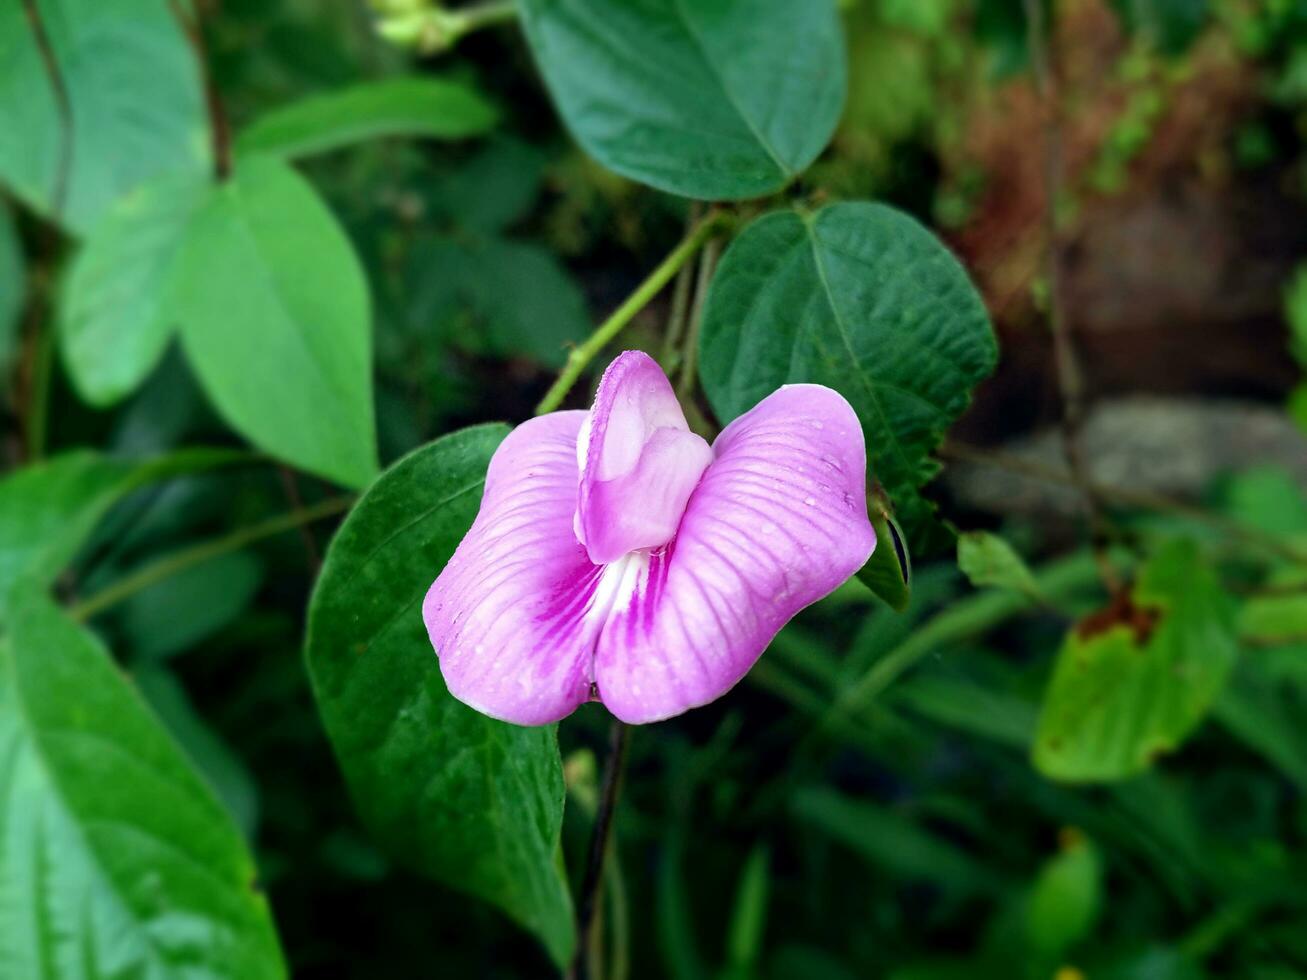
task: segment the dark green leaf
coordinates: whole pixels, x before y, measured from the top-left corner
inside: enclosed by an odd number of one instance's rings
[[[8,208],[0,205],[0,379],[7,379],[13,359],[18,350],[20,321],[26,294],[26,273],[23,251]],[[4,401],[6,381],[0,380],[0,404]]]
[[[121,607],[121,623],[131,655],[138,660],[160,659],[185,650],[199,643],[227,625],[244,611],[258,589],[262,576],[262,568],[258,559],[248,552],[232,552],[180,571],[131,596]]]
[[[827,788],[821,787],[802,790],[794,796],[793,811],[798,818],[836,839],[863,857],[878,870],[908,879],[922,879],[934,882],[950,890],[963,892],[989,889],[994,883],[991,873],[960,848],[924,829],[908,817],[870,802],[849,797]]]
[[[911,559],[906,538],[891,514],[873,500],[869,504],[868,512],[876,535],[876,548],[868,562],[857,573],[859,580],[897,612],[903,612],[910,603],[912,582]]]
[[[572,941],[571,902],[557,863],[564,790],[554,727],[521,728],[487,718],[452,698],[446,690],[421,617],[421,599],[474,520],[490,456],[508,431],[501,424],[461,430],[402,458],[369,488],[332,541],[310,606],[306,654],[320,711],[358,808],[376,837],[399,862],[494,903],[540,938],[560,965],[569,959]]]
[[[132,680],[151,709],[228,811],[233,821],[247,840],[253,840],[258,821],[259,801],[257,788],[251,775],[242,762],[196,711],[179,679],[165,667],[149,665],[132,669]]]
[[[998,351],[985,308],[958,261],[931,234],[911,218],[885,206],[844,202],[811,214],[774,212],[750,224],[724,255],[709,291],[702,330],[700,374],[708,397],[723,423],[740,415],[784,383],[811,382],[835,388],[851,402],[863,425],[871,471],[887,492],[900,519],[913,531],[926,512],[916,490],[938,469],[928,456],[969,403],[972,388],[993,369]]]
[[[1183,53],[1206,25],[1209,18],[1209,0],[1111,0],[1112,5],[1121,17],[1128,30],[1146,37],[1164,53],[1174,55]]]
[[[0,599],[20,580],[48,586],[76,553],[105,512],[123,496],[146,483],[183,473],[197,471],[232,460],[234,455],[224,450],[189,450],[140,462],[105,457],[90,451],[73,451],[16,471],[0,482],[0,512],[5,516],[0,525]]]
[[[499,137],[490,140],[458,170],[432,187],[433,203],[436,211],[462,232],[492,235],[523,219],[530,211],[539,196],[545,161],[543,154],[532,145],[511,138]]]
[[[191,224],[172,293],[186,353],[207,393],[226,420],[261,448],[308,471],[350,486],[363,486],[376,471],[376,443],[373,416],[370,312],[367,283],[348,238],[312,188],[286,165],[270,157],[255,157],[243,164],[229,181],[219,186]]]
[[[204,174],[210,160],[206,116],[198,69],[192,52],[169,5],[158,0],[35,0],[35,5],[67,98],[70,120],[65,122],[55,90],[21,2],[0,3],[0,133],[0,177],[30,206],[80,234],[88,232],[119,196],[158,174]]]
[[[520,9],[527,38],[564,121],[585,150],[614,171],[666,191],[700,199],[737,199],[763,195],[781,188],[814,160],[830,139],[844,102],[846,85],[844,40],[833,0],[648,0],[639,4],[594,0],[521,0]]]
[[[144,184],[119,200],[97,224],[72,264],[59,312],[59,333],[65,364],[77,390],[91,405],[111,405],[136,388],[158,363],[177,323],[169,302],[176,256],[185,239],[192,218],[211,192],[209,182],[197,177],[168,178]]]
[[[258,889],[254,864],[230,818],[122,677],[105,650],[36,590],[24,588],[12,593],[10,633],[0,644],[0,780],[6,789],[0,823],[7,846],[0,848],[0,878],[9,899],[0,905],[0,945],[6,977],[188,977],[243,980],[286,976],[267,904]]]
[[[344,90],[310,97],[283,107],[259,119],[241,134],[236,145],[240,154],[265,153],[292,158],[324,152],[373,139],[395,136],[455,139],[478,135],[490,130],[497,121],[497,111],[476,89],[460,82],[425,78],[398,78],[358,84]]]
[[[1224,685],[1237,654],[1232,605],[1192,542],[1174,541],[1161,550],[1145,565],[1128,603],[1119,602],[1082,622],[1068,634],[1045,695],[1033,752],[1034,765],[1051,778],[1079,781],[1106,781],[1122,779],[1146,770],[1158,755],[1174,750],[1202,720]]]

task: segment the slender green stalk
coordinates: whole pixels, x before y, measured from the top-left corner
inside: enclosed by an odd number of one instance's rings
[[[537,415],[557,410],[570,390],[593,359],[618,335],[715,233],[726,228],[731,218],[723,212],[713,212],[697,224],[682,241],[650,274],[607,320],[602,323],[582,344],[572,350],[560,375],[536,408]]]
[[[188,569],[261,540],[345,511],[354,502],[352,497],[336,497],[238,529],[220,538],[200,543],[150,563],[70,608],[70,614],[79,621],[84,621],[163,580]]]
[[[664,344],[660,363],[665,373],[672,377],[679,364],[680,347],[690,311],[691,289],[694,279],[694,270],[687,264],[678,271],[674,287],[672,302],[664,337]],[[690,206],[686,223],[687,234],[694,229],[702,217],[702,203],[694,200]]]
[[[683,402],[688,400],[693,391],[697,374],[697,359],[702,318],[706,297],[720,251],[720,242],[714,238],[707,243],[700,257],[693,307],[689,321],[689,331],[683,349],[683,355],[677,387],[678,398]]]
[[[860,712],[904,673],[922,660],[943,648],[984,633],[1011,617],[1032,607],[1032,601],[1023,594],[1008,591],[988,590],[954,604],[926,622],[881,658],[853,684],[842,691],[820,719],[818,730],[826,731]],[[1097,564],[1091,556],[1078,554],[1055,564],[1037,578],[1042,593],[1049,596],[1060,596],[1091,585],[1097,580]]]

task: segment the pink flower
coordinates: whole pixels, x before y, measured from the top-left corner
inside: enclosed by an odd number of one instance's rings
[[[830,593],[863,565],[876,545],[865,498],[865,446],[858,418],[845,400],[830,388],[808,384],[784,386],[726,427],[711,447],[688,427],[666,376],[649,356],[628,350],[607,368],[590,412],[562,411],[532,419],[513,430],[492,457],[477,520],[427,594],[422,612],[448,688],[455,697],[489,716],[524,725],[552,723],[594,697],[626,723],[653,722],[713,701],[741,680],[782,626],[801,609]]]

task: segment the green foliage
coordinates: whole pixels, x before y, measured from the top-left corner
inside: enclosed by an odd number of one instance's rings
[[[1119,780],[1146,770],[1160,755],[1175,750],[1202,720],[1221,691],[1237,656],[1232,604],[1192,543],[1176,541],[1163,548],[1146,563],[1128,601],[1119,602],[1081,623],[1067,635],[1046,693],[1033,750],[1035,766],[1052,778],[1079,781]]]
[[[564,121],[585,150],[604,165],[625,176],[669,192],[709,200],[750,198],[777,191],[804,170],[829,142],[845,99],[844,45],[833,0],[657,0],[637,6],[597,0],[522,0],[520,10],[527,38]]]
[[[358,5],[285,0],[12,0],[0,9],[0,456],[17,467],[0,481],[0,977],[542,976],[567,966],[597,800],[604,711],[588,706],[557,727],[522,729],[486,719],[449,697],[421,621],[420,601],[472,520],[503,425],[456,427],[530,415],[558,367],[585,362],[562,406],[580,407],[608,352],[622,344],[692,368],[697,337],[705,403],[685,370],[686,415],[704,435],[791,381],[833,385],[854,405],[868,441],[874,557],[852,582],[788,623],[743,683],[714,704],[634,734],[590,951],[610,979],[763,980],[1289,977],[1305,973],[1307,713],[1307,501],[1289,471],[1245,468],[1182,507],[1129,508],[1132,471],[1102,517],[1127,594],[1106,601],[1095,557],[1059,512],[973,514],[962,467],[925,499],[935,451],[997,359],[982,300],[948,250],[905,213],[946,218],[1018,354],[957,438],[994,446],[1048,423],[1041,340],[1024,329],[1025,281],[1039,258],[1039,147],[1002,144],[1040,126],[1028,79],[1028,29],[1022,0],[526,0],[513,4],[378,0],[374,22]],[[1190,220],[1246,198],[1249,160],[1277,171],[1253,196],[1296,193],[1307,61],[1307,5],[1286,2],[1113,0],[1129,37],[1096,7],[1043,1],[1058,68],[1065,172],[1077,189],[1130,190],[1128,216],[1090,200],[1062,227],[1076,303],[1098,298],[1102,230]],[[1021,551],[987,532],[956,536],[957,560],[932,561],[953,525],[932,519],[935,498],[950,518],[1003,522]],[[1307,277],[1285,290],[1291,351],[1307,367]],[[1258,231],[1258,268],[1278,269],[1295,239]],[[367,489],[334,537],[327,523],[352,504],[314,477]],[[1122,355],[1111,332],[1094,334],[1094,369]],[[261,454],[175,447],[243,438]],[[235,122],[234,173],[210,158]],[[379,39],[404,32],[437,66]],[[1168,177],[1197,145],[1180,201]],[[1155,137],[1166,171],[1133,167]],[[1289,410],[1307,430],[1307,389],[1298,386]],[[595,320],[616,309],[618,325],[590,344]],[[711,236],[680,249],[688,221]],[[1233,299],[1263,296],[1259,273]],[[1246,390],[1280,391],[1280,373]]]
[[[998,354],[986,311],[961,266],[933,236],[907,216],[881,205],[848,203],[833,205],[813,214],[778,212],[764,216],[743,230],[723,257],[706,304],[701,341],[701,378],[710,401],[723,423],[746,411],[781,384],[804,382],[821,383],[839,390],[857,412],[866,438],[871,472],[885,489],[912,535],[928,512],[917,491],[937,470],[929,455],[968,404],[972,387],[992,371]]]
[[[199,72],[181,27],[168,4],[149,0],[37,0],[33,3],[57,78],[52,78],[36,34],[28,28],[24,2],[6,3],[0,11],[0,130],[7,135],[0,149],[0,177],[24,203],[78,234],[86,234],[121,195],[154,176],[172,173],[202,174],[208,167],[209,144]]]
[[[1028,566],[1007,541],[997,535],[986,532],[969,532],[959,536],[957,554],[959,568],[974,586],[1007,589],[1021,593],[1037,601],[1041,600],[1037,584]]]
[[[193,219],[180,253],[170,303],[180,325],[183,345],[199,379],[220,414],[258,446],[305,469],[348,486],[363,486],[375,472],[377,455],[372,402],[369,284],[343,231],[310,186],[292,170],[274,159],[263,157],[246,160],[228,182],[219,185]]]
[[[751,851],[741,874],[735,900],[730,929],[727,936],[727,976],[741,980],[752,975],[756,969],[762,944],[771,885],[770,852],[760,844]]]
[[[462,430],[422,448],[388,469],[368,490],[334,539],[310,605],[306,656],[320,710],[360,814],[398,862],[495,903],[540,938],[558,964],[567,963],[572,947],[571,904],[556,861],[563,802],[562,772],[554,727],[521,728],[487,718],[452,698],[446,690],[421,620],[420,605],[434,575],[446,562],[474,519],[489,458],[508,430],[492,425]]]
[[[258,820],[258,790],[248,770],[198,713],[177,676],[164,666],[146,665],[135,668],[131,673],[131,680],[146,703],[223,805],[246,841],[254,838]]]
[[[0,761],[0,783],[8,787],[2,820],[7,846],[0,850],[0,881],[25,899],[6,903],[0,914],[0,943],[9,975],[105,978],[131,975],[184,976],[254,980],[286,976],[266,902],[259,891],[253,863],[229,817],[117,671],[105,650],[35,589],[19,589],[10,595],[8,635],[0,642]]]
[[[10,370],[20,342],[20,321],[26,293],[25,264],[20,242],[9,209],[0,206],[0,376],[6,376]],[[5,399],[6,393],[4,384],[0,382],[0,405]]]
[[[1112,5],[1121,17],[1127,29],[1146,38],[1165,54],[1176,55],[1184,52],[1206,25],[1210,15],[1209,0],[1111,0]]]
[[[240,615],[250,603],[262,580],[262,569],[259,560],[248,552],[236,551],[186,569],[134,594],[123,603],[119,614],[122,629],[135,656],[142,661],[162,660],[198,645]]]
[[[893,517],[877,498],[873,498],[869,503],[869,514],[876,537],[876,548],[871,557],[858,573],[858,579],[892,608],[900,612],[907,608],[911,597],[912,576],[911,559],[905,535]]]
[[[497,111],[476,89],[455,81],[427,78],[397,78],[356,85],[340,91],[310,97],[265,115],[241,133],[235,146],[240,154],[267,153],[288,158],[308,156],[384,137],[409,136],[436,139],[457,139],[484,134],[497,122]]]
[[[1103,896],[1101,859],[1094,845],[1077,834],[1070,834],[1061,852],[1045,864],[1033,886],[1026,910],[1027,940],[1032,951],[1042,962],[1055,963],[1073,946],[1090,933],[1101,910]]]
[[[137,462],[111,458],[89,451],[74,451],[17,471],[0,482],[0,510],[6,517],[0,528],[0,601],[18,582],[47,586],[73,557],[108,509],[132,491],[148,483],[182,473],[198,471],[230,461],[233,454],[219,450],[191,450]],[[3,607],[0,603],[0,626],[3,622]]]
[[[173,292],[173,268],[196,213],[202,208],[210,191],[206,179],[196,176],[155,180],[122,196],[98,223],[75,259],[67,278],[59,325],[61,346],[68,372],[80,395],[93,405],[111,405],[135,390],[158,363],[177,326]]]

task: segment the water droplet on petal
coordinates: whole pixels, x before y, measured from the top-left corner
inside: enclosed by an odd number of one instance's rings
[[[804,499],[805,505],[810,506],[815,506],[816,502],[817,502],[815,498],[811,496]]]

